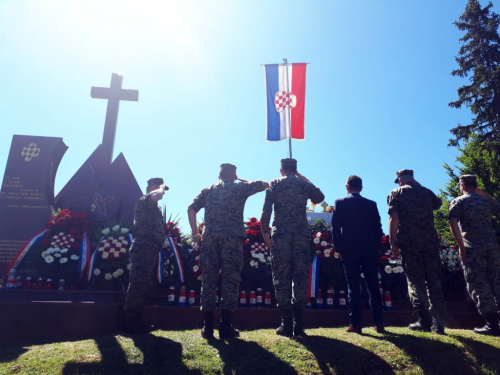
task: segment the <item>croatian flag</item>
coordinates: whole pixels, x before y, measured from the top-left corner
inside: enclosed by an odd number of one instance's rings
[[[289,138],[298,139],[304,139],[305,92],[306,76],[306,63],[292,63],[288,64],[273,64],[265,65],[267,104],[267,141],[278,141]]]

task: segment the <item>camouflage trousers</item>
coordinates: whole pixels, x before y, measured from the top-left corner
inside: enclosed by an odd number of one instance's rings
[[[159,246],[136,238],[131,246],[129,256],[132,266],[129,277],[129,285],[124,305],[124,317],[126,323],[130,323],[137,319],[139,319],[149,287],[153,270],[156,264],[158,258]]]
[[[200,301],[202,310],[208,311],[216,309],[216,304],[215,300],[217,283],[220,274],[222,275],[219,306],[221,310],[235,310],[238,305],[238,290],[241,279],[240,275],[243,267],[243,239],[238,236],[229,236],[225,237],[210,237],[203,240],[200,258],[200,266],[202,270],[202,280]]]
[[[442,289],[441,280],[441,261],[439,255],[439,247],[427,244],[415,244],[411,246],[401,248],[401,254],[403,261],[403,267],[407,277],[409,295],[414,309],[418,311],[429,311],[437,317],[443,314],[446,309],[446,305]]]
[[[312,260],[310,243],[309,238],[295,234],[284,234],[273,237],[273,248],[271,254],[271,260],[274,288],[278,307],[286,309],[296,308],[301,309],[305,308],[307,304],[307,293],[310,264]]]
[[[463,269],[468,291],[471,297],[475,303],[481,315],[497,313],[497,305],[500,304],[500,255],[497,243],[493,244],[474,248],[467,248],[467,257]]]

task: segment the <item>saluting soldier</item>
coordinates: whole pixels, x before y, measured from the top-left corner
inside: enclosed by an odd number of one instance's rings
[[[204,326],[201,333],[204,338],[209,339],[213,338],[213,312],[216,308],[215,297],[217,282],[220,272],[222,277],[220,306],[221,312],[221,323],[219,329],[219,335],[221,339],[238,336],[240,332],[232,327],[232,313],[238,306],[238,290],[241,271],[243,267],[243,242],[246,237],[243,214],[244,206],[248,197],[264,190],[269,186],[267,182],[259,180],[251,182],[236,177],[236,166],[226,163],[220,166],[219,182],[203,189],[188,208],[188,216],[193,236],[199,247],[201,243],[200,266],[202,270],[201,303],[201,308],[204,312]],[[205,208],[204,229],[203,236],[199,235],[196,218],[196,214],[201,208]],[[234,183],[237,179],[242,183]]]
[[[267,190],[261,218],[263,236],[266,244],[271,251],[271,260],[276,299],[281,312],[282,321],[275,333],[289,337],[293,335],[298,336],[304,335],[302,320],[302,312],[307,304],[307,291],[309,268],[312,258],[310,240],[310,233],[306,213],[306,204],[309,199],[315,204],[321,203],[324,199],[323,192],[297,171],[297,160],[288,158],[281,160],[280,172],[283,177],[272,180]],[[274,205],[274,216],[271,241],[269,230],[269,224]],[[292,309],[294,318],[292,326]]]
[[[129,279],[130,281],[124,305],[125,328],[132,333],[148,333],[149,328],[141,323],[141,315],[152,274],[159,252],[164,244],[165,238],[164,222],[160,208],[157,202],[162,199],[165,192],[168,188],[164,183],[163,178],[153,178],[148,180],[147,193],[139,199],[134,208],[134,240],[131,247],[129,256],[132,264]]]
[[[479,328],[474,328],[474,333],[500,336],[499,321],[499,315],[496,308],[500,303],[500,255],[497,242],[492,225],[491,216],[500,214],[500,203],[477,187],[476,175],[464,175],[459,177],[461,196],[456,198],[451,201],[449,208],[449,215],[450,227],[454,237],[458,244],[465,278],[469,294],[475,303],[479,312],[486,319],[486,326]]]
[[[442,202],[431,190],[420,185],[414,178],[413,170],[404,169],[397,172],[395,183],[399,183],[400,187],[392,190],[388,197],[388,203],[390,242],[393,255],[397,257],[401,254],[408,283],[408,290],[412,304],[418,315],[418,321],[409,325],[410,330],[425,331],[433,331],[437,333],[444,333],[443,317],[445,310],[445,302],[441,284],[441,261],[439,255],[439,239],[434,224],[433,211],[441,208]],[[432,315],[432,327],[429,311]]]

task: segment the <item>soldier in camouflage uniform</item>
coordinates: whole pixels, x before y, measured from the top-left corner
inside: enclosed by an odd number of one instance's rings
[[[263,236],[267,246],[271,249],[271,259],[276,299],[281,310],[282,320],[281,325],[277,328],[276,333],[287,337],[304,335],[302,320],[302,310],[307,306],[307,289],[310,264],[312,260],[309,229],[306,214],[306,206],[308,199],[317,205],[325,199],[323,193],[308,180],[297,171],[297,161],[293,159],[282,159],[280,171],[283,177],[272,180],[267,190],[261,218]],[[272,243],[269,232],[269,225],[274,204],[274,216],[272,232]],[[292,309],[294,314],[294,323],[292,327]]]
[[[131,247],[129,256],[132,264],[129,279],[130,281],[125,301],[124,308],[125,326],[127,330],[133,333],[147,333],[149,328],[141,324],[141,314],[151,277],[157,258],[165,240],[164,220],[157,202],[162,199],[165,191],[169,188],[163,184],[163,179],[159,178],[153,178],[148,181],[147,194],[141,197],[134,207],[134,240]]]
[[[459,246],[460,256],[469,294],[476,304],[480,314],[484,316],[487,324],[483,327],[474,329],[474,333],[500,336],[499,321],[499,315],[497,311],[497,306],[500,302],[500,255],[497,242],[492,225],[491,216],[500,214],[500,203],[477,187],[475,175],[462,175],[460,179],[460,190],[463,195],[452,200],[449,207],[450,228]]]
[[[204,326],[202,330],[202,336],[207,339],[213,338],[213,312],[216,308],[215,297],[217,282],[220,272],[222,277],[220,306],[221,312],[221,324],[219,330],[219,335],[221,339],[238,336],[238,331],[233,328],[231,322],[232,312],[237,308],[238,300],[238,290],[241,271],[243,267],[243,242],[246,237],[243,214],[244,206],[248,197],[264,190],[268,187],[268,183],[260,180],[251,182],[236,177],[236,166],[227,163],[220,165],[219,182],[204,189],[194,200],[188,209],[188,215],[193,237],[199,246],[201,242],[200,266],[202,270],[201,308],[204,312]],[[205,208],[205,229],[202,237],[199,233],[196,220],[196,214],[201,208]],[[242,182],[237,184],[234,180],[239,180]]]
[[[396,172],[397,176],[395,183],[399,183],[400,187],[392,190],[388,197],[388,204],[390,240],[393,255],[397,257],[401,253],[403,264],[407,278],[409,295],[414,308],[418,315],[418,321],[409,325],[410,330],[431,331],[438,333],[444,333],[443,317],[445,310],[445,302],[441,284],[441,263],[439,255],[439,239],[434,224],[433,211],[441,207],[442,201],[430,190],[420,185],[413,177],[413,171],[405,169]],[[429,311],[432,315],[433,324],[431,328]]]

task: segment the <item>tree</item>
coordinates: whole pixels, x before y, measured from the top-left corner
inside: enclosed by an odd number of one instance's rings
[[[490,150],[486,149],[484,143],[475,135],[471,135],[470,139],[464,142],[464,146],[459,148],[460,154],[456,159],[459,164],[452,167],[446,163],[443,165],[449,178],[444,189],[440,190],[439,196],[443,199],[443,205],[440,210],[436,211],[434,214],[436,229],[440,235],[450,242],[454,242],[453,238],[449,229],[448,218],[448,210],[449,202],[454,198],[459,196],[460,192],[458,184],[460,175],[467,174],[476,174],[478,186],[494,198],[500,201],[500,153],[494,150]],[[497,238],[500,243],[500,217],[493,217],[493,224]]]
[[[500,37],[498,31],[500,23],[499,15],[491,11],[493,5],[490,1],[487,6],[482,8],[477,0],[468,0],[465,11],[454,24],[460,31],[465,31],[465,35],[458,40],[462,43],[456,60],[460,69],[453,70],[451,74],[462,78],[469,77],[470,85],[465,85],[457,89],[459,100],[448,103],[450,107],[457,108],[468,107],[474,116],[471,123],[467,125],[459,125],[450,131],[454,137],[449,142],[449,146],[459,146],[460,141],[467,141],[474,133],[487,149],[500,150]]]

